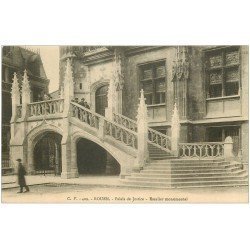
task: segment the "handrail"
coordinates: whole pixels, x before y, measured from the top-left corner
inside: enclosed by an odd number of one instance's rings
[[[28,104],[29,116],[29,117],[36,116],[52,115],[62,113],[63,111],[63,109],[64,99],[53,99],[49,100],[30,103]]]
[[[171,137],[164,134],[158,131],[151,128],[148,128],[148,130],[154,133],[164,137],[170,140],[171,140]]]
[[[179,143],[179,155],[180,157],[189,158],[214,158],[223,157],[224,155],[224,142],[198,142],[196,143]]]
[[[131,130],[102,116],[85,107],[74,102],[71,102],[72,108],[72,116],[79,119],[83,122],[95,128],[99,131],[103,131],[101,136],[110,136],[126,145],[131,147],[135,149],[137,148],[137,132]]]
[[[151,144],[155,145],[165,151],[170,152],[171,150],[171,137],[166,135],[151,128],[148,128],[148,142]],[[124,126],[131,131],[136,131],[136,133],[138,128],[137,126],[137,122],[123,115],[115,113],[113,113],[113,118],[115,123],[119,124]],[[132,128],[128,125],[133,124]],[[124,120],[125,122],[121,121]],[[119,117],[119,119],[116,118]]]
[[[138,144],[137,139],[138,141],[137,133],[124,127],[119,125],[119,124],[109,121],[106,118],[104,121],[104,135],[106,135],[110,136],[115,139],[123,143],[124,144],[133,148],[136,149],[138,148]]]
[[[93,114],[94,115],[100,117],[98,118],[103,118],[103,116],[93,111],[92,110],[85,107],[73,101],[71,101],[71,105],[72,104],[78,107],[79,108],[83,109],[84,110]]]
[[[114,122],[118,123],[118,124],[122,125],[127,128],[134,131],[137,131],[137,123],[136,121],[129,118],[121,114],[115,113],[113,113],[113,118]]]
[[[55,101],[60,101],[65,99],[61,98],[58,98],[56,99],[52,99],[41,101],[29,103],[29,105],[43,103],[47,103]]]
[[[71,113],[73,117],[77,118],[83,122],[97,129],[99,129],[99,125],[100,119],[104,118],[100,115],[83,106],[71,101]]]
[[[115,126],[117,126],[127,131],[128,132],[133,133],[131,134],[137,135],[137,132],[136,132],[125,127],[121,125],[109,120],[106,118],[104,118],[105,121],[114,125]]]
[[[165,151],[170,152],[171,152],[171,137],[168,136],[155,130],[151,128],[148,128],[148,141],[149,143],[154,145],[160,148]]]

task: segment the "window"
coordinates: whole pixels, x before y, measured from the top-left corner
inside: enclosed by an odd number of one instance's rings
[[[143,65],[142,64],[139,68],[140,81],[140,85],[143,89],[146,100],[146,104],[148,105],[159,104],[163,104],[165,103],[166,93],[166,74],[165,61],[160,61],[158,62],[150,63]]]
[[[233,47],[229,47],[221,49],[217,49],[212,51],[206,52],[206,75],[207,93],[207,97],[210,98],[239,95],[240,79],[240,60],[239,47],[231,46]]]
[[[82,89],[82,83],[80,83],[79,86],[80,89]]]

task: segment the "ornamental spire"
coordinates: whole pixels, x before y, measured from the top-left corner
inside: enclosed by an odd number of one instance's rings
[[[27,73],[27,71],[25,68],[24,72],[22,84],[22,103],[25,104],[30,103],[30,96],[31,92],[30,89],[30,85]]]
[[[12,99],[17,105],[20,104],[20,94],[19,85],[17,77],[17,73],[15,71],[14,74],[12,86],[12,90],[11,95],[12,93]]]
[[[179,114],[176,103],[175,103],[172,117],[171,126],[171,149],[175,155],[178,155],[178,146],[180,134],[180,125]]]
[[[137,120],[143,120],[147,125],[148,120],[147,113],[147,106],[145,102],[146,99],[144,97],[144,92],[142,88],[140,92],[141,94],[139,99],[140,101],[138,109]]]
[[[69,98],[69,102],[74,96],[74,86],[73,73],[71,65],[71,62],[69,58],[68,58],[66,62],[66,68],[64,81],[64,85],[63,89],[64,91],[64,95],[65,99]]]

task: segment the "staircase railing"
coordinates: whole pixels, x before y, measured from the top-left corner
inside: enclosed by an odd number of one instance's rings
[[[137,123],[136,121],[129,118],[123,115],[115,113],[113,113],[113,120],[114,122],[119,124],[133,131],[137,132]]]
[[[50,115],[54,114],[58,114],[63,113],[63,111],[64,99],[52,99],[54,100],[50,100],[44,101],[36,102],[28,104],[28,111],[29,117],[38,116]]]
[[[120,126],[120,125],[113,122],[109,121],[105,119],[104,121],[105,135],[108,135],[125,144],[126,145],[131,147],[137,149],[138,144],[137,141],[137,133],[124,127]]]
[[[224,142],[200,142],[198,143],[179,143],[179,155],[180,157],[189,158],[214,158],[223,157],[224,155]]]
[[[171,137],[170,137],[151,128],[148,128],[148,143],[152,144],[161,149],[165,151],[170,153],[171,151]],[[115,113],[113,113],[113,119],[115,123],[122,125],[128,129],[132,131],[136,131],[137,133],[137,122],[123,115]]]
[[[104,131],[102,136],[110,136],[116,140],[126,145],[135,149],[137,149],[137,132],[131,130],[117,123],[110,121],[106,118],[105,117],[90,110],[76,103],[72,102],[71,103],[71,108],[72,116],[78,119],[82,122],[89,125],[90,126],[95,128],[100,131]]]
[[[71,101],[71,106],[72,116],[89,125],[94,128],[99,129],[99,127],[100,119],[101,119],[104,117],[76,103],[72,102]]]
[[[155,130],[151,128],[148,128],[148,139],[149,143],[155,145],[155,146],[160,148],[165,151],[170,153],[171,151],[171,137],[168,136]]]

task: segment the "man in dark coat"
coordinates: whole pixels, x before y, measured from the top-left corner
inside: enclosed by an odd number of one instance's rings
[[[25,188],[26,191],[24,191],[25,192],[29,192],[29,188],[26,184],[25,178],[26,172],[24,167],[21,161],[21,159],[17,159],[18,165],[17,175],[18,177],[18,183],[20,187],[20,191],[17,193],[23,193],[23,189],[24,186]]]

